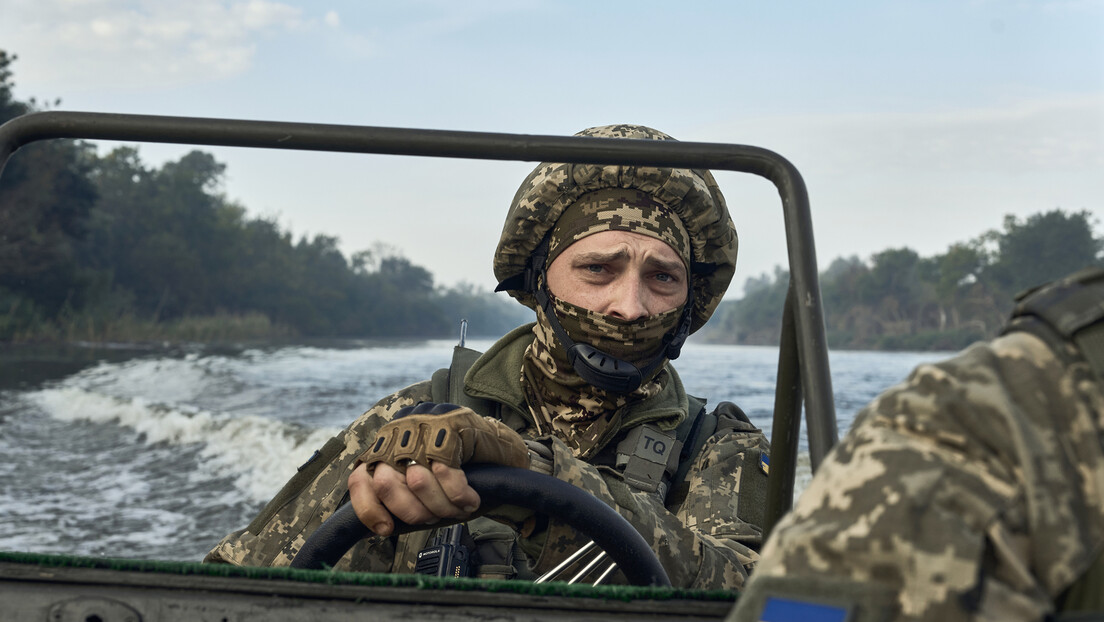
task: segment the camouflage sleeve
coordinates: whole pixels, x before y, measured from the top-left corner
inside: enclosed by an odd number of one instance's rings
[[[675,513],[665,507],[661,494],[641,491],[625,483],[614,469],[598,467],[576,458],[565,444],[557,439],[551,441],[554,454],[554,476],[583,489],[617,509],[650,543],[675,586],[705,589],[731,589],[741,587],[758,558],[759,529],[736,518],[741,470],[749,449],[765,450],[766,438],[757,430],[751,432],[730,430],[709,439],[699,454],[688,476],[690,490],[680,509]],[[585,537],[564,525],[552,521],[536,566],[539,575],[585,544]]]
[[[430,383],[424,382],[408,387],[383,399],[332,439],[311,458],[262,511],[247,528],[227,535],[205,558],[205,562],[226,563],[244,566],[285,566],[290,564],[310,534],[347,499],[347,480],[358,456],[362,454],[380,426],[390,420],[399,409],[430,399]],[[369,537],[358,544],[335,566],[339,569],[378,572],[390,572],[395,556],[396,538]]]
[[[917,367],[906,382],[885,392],[860,412],[850,433],[827,457],[792,512],[781,521],[762,552],[762,560],[730,620],[791,619],[777,611],[833,610],[846,620],[1040,620],[1052,610],[1055,598],[1090,564],[1104,542],[1104,467],[1096,413],[1104,412],[1104,400],[1087,365],[1063,363],[1041,340],[1025,333],[1013,333],[988,344],[978,344],[944,363]]]

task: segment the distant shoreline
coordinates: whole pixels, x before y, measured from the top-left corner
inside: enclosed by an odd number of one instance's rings
[[[453,334],[329,336],[305,336],[287,327],[272,322],[261,314],[234,315],[221,314],[212,316],[198,316],[158,322],[125,317],[106,323],[72,321],[65,325],[44,324],[15,335],[13,339],[0,340],[0,348],[32,346],[87,349],[160,350],[191,346],[209,346],[248,347],[255,344],[264,346],[314,344],[324,347],[349,347],[350,342],[368,345],[451,338]],[[829,330],[827,343],[832,351],[914,352],[958,351],[977,341],[988,338],[977,331],[928,331],[911,335],[884,335],[871,342],[848,341],[844,343]],[[706,330],[692,338],[692,342],[715,345],[778,347],[778,340],[759,335],[755,338],[738,341],[726,338],[720,330]],[[497,339],[500,335],[468,334],[469,339]]]

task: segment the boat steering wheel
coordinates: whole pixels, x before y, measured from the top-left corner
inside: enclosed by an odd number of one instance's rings
[[[607,505],[583,490],[561,480],[525,469],[489,464],[464,466],[469,485],[480,495],[482,507],[493,507],[507,504],[528,508],[563,522],[590,538],[610,556],[632,585],[668,587],[672,584],[654,552],[643,538],[625,518]],[[308,538],[291,564],[292,568],[319,569],[334,565],[353,545],[372,533],[357,517],[350,502],[341,507]],[[396,520],[394,535],[434,527],[438,525],[412,526]]]

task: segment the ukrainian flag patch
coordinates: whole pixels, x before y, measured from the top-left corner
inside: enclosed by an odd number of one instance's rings
[[[769,596],[759,617],[759,622],[847,622],[849,610],[843,607]]]

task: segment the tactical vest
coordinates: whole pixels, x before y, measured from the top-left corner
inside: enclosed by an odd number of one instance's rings
[[[705,411],[705,400],[689,395],[689,415],[675,430],[665,431],[649,424],[635,426],[615,439],[592,460],[593,464],[615,468],[630,486],[661,496],[668,510],[676,511],[688,495],[689,485],[685,477],[707,440],[719,431],[717,411],[751,424],[746,415],[731,402],[722,402],[713,413]],[[521,416],[493,400],[474,397],[464,392],[464,376],[482,353],[456,345],[450,367],[439,369],[431,377],[431,395],[434,402],[447,402],[465,406],[482,415],[497,418],[519,432],[530,424]],[[525,563],[517,563],[526,557],[514,541],[516,534],[508,527],[483,517],[468,522],[473,537],[479,577],[533,579],[516,572],[524,572]],[[743,468],[740,486],[741,498],[748,500],[739,504],[737,518],[753,524],[762,525],[765,513],[767,488],[763,464],[769,458],[757,454],[749,459],[756,463],[756,468]]]
[[[1048,343],[1053,351],[1069,363],[1079,356],[1091,367],[1099,383],[1104,387],[1104,268],[1089,268],[1052,283],[1026,291],[1017,297],[1011,320],[1003,333],[1019,330],[1030,332]],[[1104,620],[1104,553],[1102,552],[1084,574],[1055,601],[1060,614],[1052,619],[1064,622],[1079,620]],[[1071,357],[1070,343],[1076,348],[1076,354]]]
[[[717,429],[717,415],[705,411],[705,400],[689,395],[689,415],[674,431],[664,431],[655,426],[647,424],[634,427],[621,437],[618,443],[607,447],[595,458],[594,463],[613,467],[620,471],[629,484],[641,490],[660,493],[668,506],[680,503],[685,498],[688,486],[684,479],[696,455]],[[461,346],[455,346],[450,367],[437,370],[431,377],[431,395],[434,402],[447,402],[467,407],[482,415],[500,419],[517,432],[529,425],[526,420],[493,400],[474,397],[464,392],[464,375],[483,353]]]

